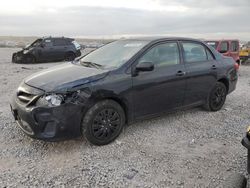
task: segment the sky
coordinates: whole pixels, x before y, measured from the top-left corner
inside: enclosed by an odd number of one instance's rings
[[[103,38],[114,38],[136,36],[150,36],[154,35],[165,36],[178,36],[210,39],[229,38],[237,38],[241,40],[250,40],[250,0],[41,0],[6,0],[1,2],[0,11],[0,36],[59,36],[80,37]]]

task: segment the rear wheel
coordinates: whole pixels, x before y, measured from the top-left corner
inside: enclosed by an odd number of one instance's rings
[[[97,103],[92,107],[91,107],[85,115],[83,119],[82,126],[82,131],[83,135],[87,138],[88,141],[95,145],[104,145],[108,144],[118,137],[122,130],[125,123],[125,116],[124,111],[120,105],[116,102],[112,100],[105,100]]]
[[[65,56],[65,61],[73,61],[76,57],[74,53],[72,52],[68,52]]]
[[[227,94],[227,90],[225,85],[223,83],[219,82],[217,82],[210,93],[208,97],[207,102],[205,106],[206,109],[210,111],[216,111],[220,110],[223,106],[225,102]]]

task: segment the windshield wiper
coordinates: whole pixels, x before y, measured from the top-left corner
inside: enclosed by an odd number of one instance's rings
[[[84,61],[80,61],[80,64],[83,65],[88,66],[86,67],[91,67],[98,68],[98,69],[102,67],[102,65],[96,63]]]

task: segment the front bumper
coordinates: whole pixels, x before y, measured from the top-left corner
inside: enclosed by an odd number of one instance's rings
[[[80,126],[81,128],[82,110],[82,106],[70,103],[68,104],[63,104],[57,107],[35,107],[37,106],[28,107],[19,103],[15,96],[11,103],[11,110],[14,117],[17,123],[22,130],[28,135],[33,138],[50,141],[54,141],[68,139],[77,137],[81,135]]]
[[[12,63],[23,63],[24,59],[24,54],[23,54],[19,52],[15,53],[13,53],[12,58]]]

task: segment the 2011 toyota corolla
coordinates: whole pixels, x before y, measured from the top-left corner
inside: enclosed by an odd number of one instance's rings
[[[125,124],[129,124],[137,120],[143,119],[182,108],[198,106],[202,106],[211,111],[216,111],[221,109],[226,99],[226,96],[236,88],[238,64],[231,58],[222,56],[212,48],[198,40],[183,38],[143,38],[139,39],[129,39],[116,41],[106,45],[77,60],[70,63],[66,63],[32,75],[24,80],[18,88],[11,103],[11,109],[15,119],[22,130],[31,137],[51,141],[84,135],[92,143],[98,145],[108,144],[120,134]]]

